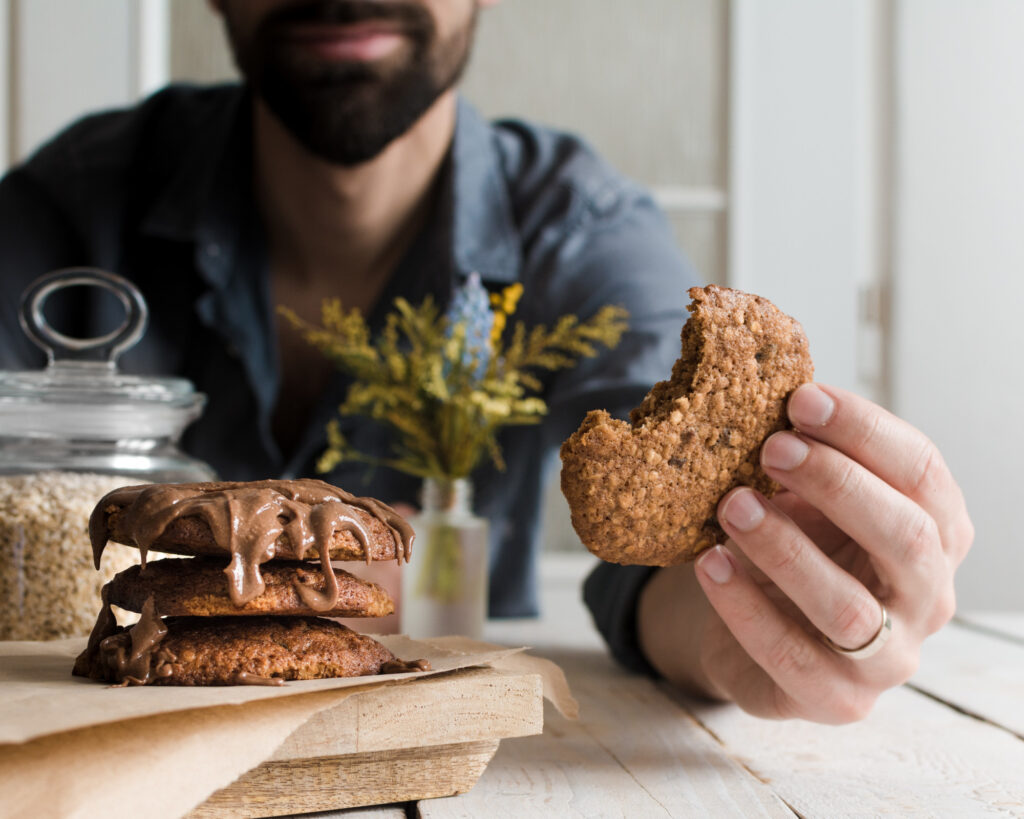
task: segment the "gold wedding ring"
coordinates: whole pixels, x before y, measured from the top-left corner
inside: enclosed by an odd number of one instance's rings
[[[858,648],[852,649],[843,648],[835,643],[828,637],[823,635],[823,640],[827,646],[837,653],[851,659],[860,660],[873,656],[887,643],[892,633],[892,620],[884,605],[879,603],[882,619],[881,624],[876,634],[866,643]]]

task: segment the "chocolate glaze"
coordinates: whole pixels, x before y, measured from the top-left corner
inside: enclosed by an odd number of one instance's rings
[[[431,668],[429,661],[425,659],[410,660],[408,661],[396,658],[384,664],[383,664],[379,672],[381,674],[395,674],[400,673],[429,671]]]
[[[311,549],[317,550],[327,584],[324,594],[297,584],[297,591],[304,603],[316,611],[327,611],[337,604],[338,586],[328,554],[334,532],[350,531],[363,546],[368,564],[371,559],[367,533],[355,512],[357,508],[379,519],[393,535],[397,562],[409,561],[414,534],[410,525],[390,507],[373,499],[357,497],[319,480],[265,481],[247,483],[173,484],[122,487],[107,494],[98,504],[90,519],[90,535],[97,569],[107,541],[107,510],[112,506],[123,508],[124,522],[142,556],[143,568],[149,548],[176,518],[198,517],[207,523],[217,545],[232,556],[225,572],[229,582],[229,595],[238,607],[260,595],[265,587],[258,567],[275,556],[279,536],[286,535],[296,558],[302,560]]]
[[[109,603],[109,591],[110,583],[103,585],[101,592],[102,607],[90,634],[86,649],[82,656],[90,655],[98,649],[99,645],[105,638],[123,631],[118,625]]]
[[[90,648],[94,646],[93,637],[97,637],[99,654],[102,664],[107,667],[119,685],[144,685],[150,683],[154,677],[167,677],[171,672],[170,664],[177,659],[171,652],[158,646],[167,633],[167,627],[156,612],[152,596],[144,604],[140,620],[128,630],[120,630],[114,623],[114,632],[102,637],[103,629],[109,630],[114,619],[106,599],[90,641]]]

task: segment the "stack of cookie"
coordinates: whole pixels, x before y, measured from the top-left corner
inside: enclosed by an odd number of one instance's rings
[[[118,574],[103,590],[103,606],[86,648],[75,663],[74,674],[121,684],[227,685],[232,684],[280,684],[286,680],[363,675],[425,669],[425,661],[402,662],[381,644],[326,617],[378,617],[392,613],[395,605],[383,588],[330,566],[333,560],[408,560],[413,539],[411,527],[391,507],[370,498],[358,498],[318,480],[151,485],[124,487],[109,493],[96,505],[89,524],[96,567],[109,540],[139,548],[143,563]],[[127,629],[117,625],[110,605],[142,614],[137,624]],[[188,556],[145,563],[149,550]]]

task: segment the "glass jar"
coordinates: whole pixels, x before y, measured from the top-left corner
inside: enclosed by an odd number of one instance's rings
[[[445,480],[428,478],[424,481],[421,511],[409,519],[416,536],[408,571],[411,579],[404,580],[401,610],[403,632],[415,639],[456,634],[481,639],[487,613],[488,587],[488,521],[473,513],[471,508],[472,484],[468,479]]]
[[[117,572],[138,561],[138,550],[112,544],[104,554],[100,572],[93,567],[87,520],[95,504],[106,492],[129,483],[210,481],[216,476],[207,465],[182,453],[177,445],[184,428],[201,414],[205,399],[186,379],[132,376],[117,371],[116,359],[143,336],[149,311],[139,290],[122,277],[88,267],[55,271],[38,279],[22,295],[20,320],[25,333],[47,353],[49,363],[42,371],[0,372],[0,639],[44,639],[88,635],[100,606],[100,588]],[[81,339],[63,335],[48,324],[43,311],[46,300],[56,291],[73,286],[96,286],[111,292],[122,303],[126,314],[119,328],[99,338]]]

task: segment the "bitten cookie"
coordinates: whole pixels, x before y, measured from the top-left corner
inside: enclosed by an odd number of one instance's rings
[[[682,353],[668,381],[658,382],[625,423],[600,410],[590,411],[577,431],[562,445],[561,487],[570,507],[573,526],[587,548],[605,561],[624,564],[668,566],[691,560],[703,550],[726,538],[716,519],[717,502],[735,485],[749,485],[769,497],[780,488],[759,467],[760,444],[774,432],[788,426],[784,403],[794,388],[813,379],[813,368],[803,327],[762,297],[711,285],[689,290],[691,316],[682,330]]]
[[[129,611],[140,612],[146,601],[152,597],[157,611],[166,616],[274,615],[344,617],[381,617],[393,613],[394,605],[390,595],[379,585],[356,577],[345,571],[334,568],[338,589],[337,600],[329,610],[314,610],[303,600],[297,587],[301,586],[323,596],[327,591],[327,580],[320,567],[293,561],[271,561],[260,568],[266,590],[240,607],[231,601],[224,575],[225,561],[200,558],[186,559],[168,558],[148,563],[145,569],[135,565],[115,575],[108,587],[109,602]]]

